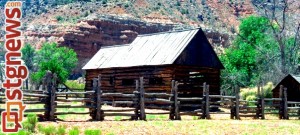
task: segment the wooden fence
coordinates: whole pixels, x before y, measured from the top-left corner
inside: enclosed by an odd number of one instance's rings
[[[300,102],[295,102],[287,101],[287,89],[282,86],[280,88],[280,97],[276,98],[264,98],[264,90],[258,87],[258,99],[254,101],[241,100],[239,94],[239,88],[235,87],[235,96],[213,95],[209,95],[209,85],[205,83],[203,85],[203,97],[182,97],[178,96],[178,82],[173,80],[172,83],[172,88],[170,93],[162,93],[146,92],[144,88],[144,83],[143,76],[136,81],[136,89],[131,93],[104,93],[101,87],[101,76],[93,80],[93,89],[89,91],[74,92],[58,92],[57,83],[57,76],[48,72],[43,82],[43,91],[35,90],[31,91],[25,90],[23,92],[24,98],[23,100],[25,104],[40,104],[41,108],[34,108],[26,109],[26,112],[30,112],[37,113],[42,120],[52,121],[57,120],[57,116],[61,115],[76,114],[74,115],[89,114],[93,120],[100,121],[104,120],[108,116],[128,116],[133,120],[146,120],[146,114],[157,115],[167,114],[171,120],[180,120],[182,115],[187,115],[196,116],[200,119],[210,119],[213,114],[225,114],[229,115],[231,119],[239,119],[242,117],[252,117],[258,119],[265,119],[265,114],[278,114],[279,119],[289,119],[289,117],[298,117],[300,120]],[[84,112],[80,112],[58,111],[59,108],[88,108],[88,111]],[[102,105],[110,105],[114,107],[125,107],[127,108],[115,109],[104,109]],[[159,109],[164,111],[154,112],[149,112],[148,109]],[[215,111],[219,108],[226,108],[230,111]],[[83,103],[79,105],[74,105],[74,101]],[[1,99],[0,104],[5,104],[5,99]],[[2,93],[0,96],[5,96]],[[0,109],[1,112],[5,109]]]

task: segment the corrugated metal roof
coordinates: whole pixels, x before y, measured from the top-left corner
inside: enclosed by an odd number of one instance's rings
[[[291,75],[299,84],[300,82],[300,76],[298,75]]]
[[[129,67],[138,66],[155,65],[159,65],[172,64],[176,59],[182,52],[192,39],[199,30],[200,29],[195,29],[191,30],[159,33],[143,35],[138,36],[130,45],[123,45],[101,48],[94,56],[82,69],[96,69],[116,67]]]

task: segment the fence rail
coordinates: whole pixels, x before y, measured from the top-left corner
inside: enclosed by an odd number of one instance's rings
[[[52,121],[56,120],[58,115],[66,115],[70,114],[83,115],[89,114],[93,120],[102,121],[105,117],[112,116],[129,116],[133,120],[146,120],[146,114],[156,115],[169,114],[169,119],[174,120],[180,120],[182,115],[187,115],[196,116],[200,119],[210,119],[215,114],[223,114],[230,115],[230,119],[239,119],[242,117],[252,117],[256,119],[265,119],[265,114],[278,114],[279,119],[289,119],[289,117],[298,117],[300,120],[300,102],[287,101],[287,89],[280,85],[280,97],[276,98],[264,98],[264,91],[259,86],[258,91],[258,99],[255,101],[251,101],[241,100],[239,94],[239,88],[235,87],[235,96],[213,95],[209,95],[209,85],[205,83],[203,85],[203,95],[200,97],[180,97],[178,94],[178,87],[180,84],[176,81],[171,81],[172,88],[170,93],[163,93],[145,92],[143,76],[136,81],[135,90],[131,93],[113,93],[103,92],[101,85],[101,76],[93,80],[93,90],[81,92],[68,91],[58,92],[57,85],[57,76],[48,72],[44,80],[43,87],[46,90],[32,90],[34,91],[26,90],[23,91],[24,99],[24,104],[38,104],[45,105],[41,108],[31,108],[26,110],[25,112],[41,113],[39,116],[43,118],[43,120]],[[88,111],[84,112],[64,111],[56,111],[62,108],[88,108]],[[126,107],[128,108],[116,109],[103,109],[102,106],[106,104],[115,107]],[[229,109],[229,112],[213,111],[212,110],[220,107]],[[146,109],[156,109],[165,110],[162,112],[146,112]],[[0,97],[0,104],[5,104],[5,99]],[[71,104],[74,102],[81,102],[82,104],[78,105]],[[4,96],[4,94],[0,92],[0,96]],[[192,109],[186,110],[187,106]],[[0,109],[1,113],[5,109]]]

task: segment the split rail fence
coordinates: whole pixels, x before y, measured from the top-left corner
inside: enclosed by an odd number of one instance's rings
[[[182,115],[187,115],[196,116],[200,119],[210,119],[213,114],[225,114],[229,115],[231,119],[239,119],[242,117],[252,117],[258,119],[265,119],[265,114],[277,114],[280,119],[288,119],[291,117],[298,117],[300,120],[300,102],[295,102],[287,101],[287,89],[280,85],[280,97],[276,98],[264,98],[264,93],[263,89],[258,88],[258,99],[255,101],[251,101],[241,100],[239,94],[239,88],[235,87],[236,96],[213,95],[209,95],[209,85],[205,83],[203,85],[203,97],[182,97],[178,96],[178,82],[173,80],[172,83],[172,88],[170,93],[149,93],[145,91],[143,76],[136,81],[136,87],[133,93],[104,93],[101,87],[101,76],[93,79],[93,89],[89,91],[79,92],[58,92],[57,83],[57,76],[48,72],[43,82],[43,91],[37,90],[30,91],[26,90],[22,91],[24,96],[23,100],[25,104],[30,104],[39,105],[39,108],[27,108],[25,113],[37,113],[41,120],[53,121],[57,120],[59,115],[67,115],[72,114],[79,115],[88,114],[91,116],[92,120],[101,121],[108,116],[128,116],[133,120],[146,120],[146,114],[157,115],[169,115],[169,119],[174,120],[180,120]],[[88,108],[86,112],[57,111],[61,108]],[[102,105],[109,105],[114,107],[118,107],[118,109],[104,109]],[[2,96],[0,104],[6,104],[3,92],[0,96]],[[230,111],[214,111],[218,108],[226,108]],[[158,109],[163,111],[148,112],[148,109]],[[76,102],[81,102],[81,104],[73,104]],[[1,108],[1,113],[5,108]]]

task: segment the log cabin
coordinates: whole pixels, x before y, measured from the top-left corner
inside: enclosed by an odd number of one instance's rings
[[[175,80],[179,82],[178,92],[179,96],[187,97],[192,96],[202,96],[202,86],[204,82],[210,85],[210,94],[220,94],[220,72],[224,67],[206,37],[201,28],[187,30],[166,32],[140,35],[130,44],[118,45],[103,47],[99,50],[83,68],[86,72],[85,77],[86,83],[85,90],[91,90],[93,78],[97,78],[98,75],[101,75],[101,87],[104,92],[113,92],[132,93],[135,89],[135,80],[140,77],[144,77],[144,86],[146,92],[171,92],[171,81]]]
[[[287,88],[287,100],[290,101],[300,101],[300,76],[290,74],[288,75],[281,80],[272,91],[273,95],[273,98],[278,98],[280,94],[279,95],[280,91],[280,85],[283,85],[283,87]]]

